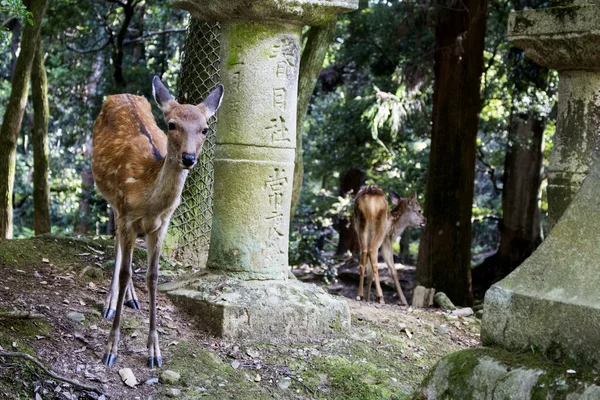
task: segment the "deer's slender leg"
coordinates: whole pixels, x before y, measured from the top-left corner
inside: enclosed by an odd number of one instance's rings
[[[360,251],[359,271],[360,273],[358,293],[357,295],[359,301],[364,298],[364,282],[365,270],[367,265],[368,255],[368,233],[365,224],[361,221],[357,221],[356,226],[358,227],[357,231],[359,243]]]
[[[381,248],[383,257],[386,264],[388,268],[389,272],[393,279],[395,284],[396,290],[402,305],[408,305],[400,285],[396,269],[394,264],[393,257],[393,248],[391,240],[386,238],[383,243]]]
[[[103,317],[109,319],[114,317],[116,311],[119,286],[119,277],[122,259],[122,254],[120,240],[120,235],[117,228],[115,235],[115,263],[110,287],[105,301],[105,305],[102,313]],[[115,211],[115,224],[119,222],[117,213]]]
[[[164,223],[159,230],[149,234],[146,237],[148,253],[148,268],[146,276],[149,297],[150,319],[149,331],[147,344],[148,352],[148,367],[152,368],[156,367],[160,368],[162,364],[161,352],[160,352],[157,328],[157,316],[156,305],[157,286],[160,252],[163,239],[167,229],[168,224]]]
[[[136,294],[135,291],[132,279],[130,279],[129,284],[126,291],[124,305],[128,307],[136,310],[140,310],[140,304]]]
[[[370,301],[371,299],[370,293],[371,291],[373,279],[373,266],[369,261],[369,264],[367,270],[367,285],[365,301]]]
[[[382,290],[380,283],[378,269],[378,261],[377,259],[378,251],[376,248],[369,251],[369,258],[371,262],[372,270],[372,275],[375,281],[375,285],[376,295],[379,300],[379,303],[383,304],[385,303]]]
[[[384,303],[383,293],[381,287],[379,278],[378,265],[378,252],[384,240],[387,233],[385,226],[386,221],[382,218],[377,221],[377,225],[373,231],[371,237],[371,241],[369,245],[369,257],[371,264],[372,275],[375,279],[376,295],[378,298],[380,303]]]
[[[119,275],[119,288],[116,307],[116,312],[114,318],[113,325],[108,338],[102,362],[109,367],[115,364],[118,352],[118,346],[120,338],[120,324],[122,313],[124,296],[132,274],[131,267],[133,249],[136,237],[135,232],[127,231],[125,227],[120,224],[118,235],[120,239],[120,244],[122,255],[122,260]]]

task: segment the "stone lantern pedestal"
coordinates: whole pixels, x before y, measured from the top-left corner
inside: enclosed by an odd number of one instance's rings
[[[358,7],[358,0],[304,1],[259,0],[250,2],[241,0],[218,1],[206,0],[172,1],[173,6],[190,11],[195,18],[221,23],[220,55],[221,61],[221,81],[226,89],[218,120],[214,164],[214,213],[206,274],[161,287],[175,300],[206,318],[209,330],[220,336],[264,340],[279,339],[286,336],[307,336],[348,328],[350,323],[349,310],[345,301],[333,298],[317,287],[288,279],[288,253],[289,217],[295,152],[297,93],[302,25],[325,23],[337,13],[352,11]]]
[[[564,6],[511,13],[509,20],[508,38],[511,42],[525,50],[525,54],[539,64],[559,70],[559,84],[558,123],[550,163],[548,194],[551,222],[554,226],[548,237],[528,259],[507,277],[490,288],[485,297],[481,334],[482,341],[486,348],[466,350],[448,355],[436,367],[421,389],[422,398],[476,398],[485,399],[508,398],[543,398],[600,399],[600,388],[594,380],[600,363],[600,292],[597,287],[600,277],[600,170],[599,148],[600,134],[600,30],[600,2],[592,1],[566,1]]]

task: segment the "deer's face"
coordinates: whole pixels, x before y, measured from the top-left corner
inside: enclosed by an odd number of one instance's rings
[[[198,159],[208,132],[208,126],[207,119],[202,111],[197,106],[189,105],[181,105],[177,104],[165,117],[168,129],[167,133],[168,137],[168,155],[175,158],[183,169],[192,169],[196,164]]]
[[[173,158],[178,162],[182,169],[190,169],[196,165],[198,159],[208,132],[208,121],[216,112],[220,106],[223,95],[223,85],[218,85],[203,102],[197,105],[180,104],[173,99],[158,77],[154,77],[153,84],[153,89],[155,100],[163,112],[168,129],[168,157]]]
[[[397,194],[390,190],[391,199],[394,206],[392,210],[392,214],[398,222],[402,221],[407,226],[411,226],[424,227],[426,224],[426,219],[423,214],[422,210],[417,200],[417,196],[415,192],[412,192],[408,198],[400,198]]]
[[[415,226],[424,227],[426,224],[426,219],[423,214],[422,210],[415,197],[415,199],[411,202],[409,199],[408,206],[408,218],[410,226]]]

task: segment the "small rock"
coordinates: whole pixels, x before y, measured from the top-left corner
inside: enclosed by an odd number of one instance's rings
[[[398,327],[399,331],[402,331],[406,329],[407,327],[408,326],[404,323],[398,323]]]
[[[241,364],[239,361],[236,360],[232,362],[231,365],[233,369],[238,369]]]
[[[576,371],[572,369],[568,369],[566,372],[569,374],[576,374]]]
[[[176,398],[181,396],[181,390],[176,388],[169,388],[166,393],[166,396],[170,398]]]
[[[82,323],[85,321],[85,315],[81,313],[73,311],[72,311],[67,314],[67,318],[75,322]]]
[[[452,315],[460,316],[462,317],[466,317],[474,315],[474,314],[473,310],[469,307],[464,307],[466,308],[455,309],[457,310],[452,311]]]
[[[162,383],[167,384],[173,385],[177,383],[180,379],[180,374],[176,372],[169,370],[165,370],[160,376],[160,380]]]
[[[256,358],[260,356],[260,355],[259,351],[252,349],[248,349],[246,352],[248,356],[253,357],[251,358]]]
[[[444,335],[448,334],[448,330],[445,326],[441,325],[435,325],[434,328],[436,333],[441,334],[439,335]]]
[[[261,376],[258,374],[257,374],[254,379],[255,382],[260,382],[261,380]]]
[[[441,292],[437,292],[434,296],[434,303],[439,307],[443,309],[448,309],[453,310],[457,308],[447,296],[445,293]]]
[[[119,369],[119,374],[122,380],[126,385],[130,387],[134,387],[139,383],[130,368],[124,368],[120,370]]]
[[[483,315],[483,310],[479,310],[475,313],[475,317],[478,319],[482,319]]]
[[[147,385],[151,385],[155,384],[159,382],[159,379],[155,377],[151,378],[150,378],[144,382]]]
[[[292,382],[291,379],[286,377],[287,378],[283,378],[278,384],[278,387],[282,389],[288,389],[290,386]]]

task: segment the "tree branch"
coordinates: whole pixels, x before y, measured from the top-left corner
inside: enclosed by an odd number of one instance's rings
[[[107,38],[105,43],[101,46],[97,48],[88,49],[82,50],[84,49],[78,49],[72,46],[68,45],[66,46],[68,50],[74,51],[81,54],[85,54],[99,51],[103,49],[111,42],[111,38]],[[93,44],[95,45],[98,41],[97,42]]]
[[[162,31],[150,32],[149,32],[138,37],[133,39],[125,40],[122,44],[126,45],[138,42],[143,40],[148,37],[158,35],[163,35],[171,33],[175,33],[184,32],[187,30],[184,28],[173,28],[171,29],[167,29]]]
[[[57,380],[65,382],[77,387],[79,387],[87,391],[93,392],[101,395],[103,392],[97,387],[81,383],[77,380],[64,377],[47,368],[36,358],[28,354],[19,352],[11,352],[0,350],[0,357],[15,358],[22,358],[34,363],[48,375]]]
[[[497,179],[495,175],[496,170],[491,164],[487,163],[484,159],[485,154],[484,156],[483,150],[479,147],[478,148],[478,154],[477,159],[488,169],[488,173],[492,182],[495,192],[498,193],[502,191],[503,189],[499,187],[497,183]]]

